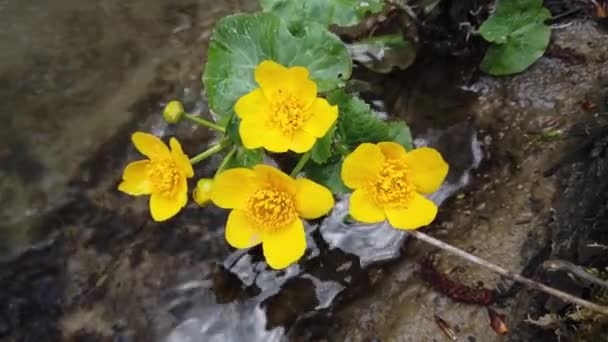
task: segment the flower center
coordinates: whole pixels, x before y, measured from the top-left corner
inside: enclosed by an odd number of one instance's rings
[[[394,207],[403,207],[415,192],[415,187],[412,181],[409,170],[406,164],[400,161],[390,160],[385,163],[375,179],[371,183],[371,193],[375,201],[380,205]]]
[[[286,226],[291,223],[298,217],[295,208],[294,199],[289,195],[284,192],[271,189],[260,189],[253,194],[248,201],[247,210],[251,218],[256,222],[258,226],[273,230]]]
[[[309,115],[300,99],[295,96],[283,92],[279,92],[278,97],[271,105],[271,115],[270,120],[272,125],[281,129],[285,133],[291,133],[300,128]]]
[[[175,193],[180,177],[180,172],[173,160],[157,160],[150,163],[148,167],[148,176],[151,183],[153,192],[162,194],[164,196],[170,197]]]

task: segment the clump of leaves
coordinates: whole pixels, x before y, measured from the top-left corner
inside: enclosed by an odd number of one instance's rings
[[[253,77],[255,67],[264,60],[272,60],[285,66],[302,66],[308,69],[311,79],[317,83],[319,93],[339,109],[339,119],[303,158],[310,158],[303,170],[309,178],[328,187],[337,195],[351,191],[343,185],[340,174],[343,158],[360,144],[367,142],[394,141],[401,144],[407,149],[412,149],[412,140],[409,128],[404,121],[386,122],[364,101],[355,95],[347,93],[344,88],[345,82],[351,77],[352,61],[346,45],[328,29],[329,24],[350,25],[358,23],[367,13],[376,13],[382,9],[382,0],[359,1],[349,0],[261,0],[264,13],[230,15],[221,19],[217,24],[211,38],[203,80],[211,109],[215,115],[216,123],[226,128],[227,141],[235,148],[225,168],[240,167],[250,167],[263,162],[267,154],[261,149],[249,150],[244,147],[239,136],[240,121],[234,112],[234,104],[239,98],[257,87]],[[389,51],[414,50],[413,46],[398,35],[389,35],[384,37],[369,39],[363,43],[374,47],[385,54]]]
[[[486,41],[493,43],[489,48],[481,64],[481,70],[492,75],[507,75],[522,72],[539,59],[547,48],[550,38],[550,28],[544,22],[551,17],[550,11],[543,7],[542,0],[499,0],[495,13],[481,25],[479,32]]]

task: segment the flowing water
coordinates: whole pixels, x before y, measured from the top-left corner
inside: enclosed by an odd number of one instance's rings
[[[325,218],[307,224],[308,249],[303,260],[283,271],[273,271],[265,264],[260,250],[234,251],[224,241],[223,228],[227,212],[211,206],[200,209],[192,202],[174,219],[161,224],[150,221],[146,200],[131,198],[115,190],[125,165],[139,156],[129,142],[131,133],[140,129],[163,137],[178,136],[188,154],[195,154],[216,138],[202,128],[187,124],[169,127],[160,114],[166,101],[179,97],[191,113],[208,114],[200,80],[207,42],[214,21],[228,13],[254,9],[253,1],[161,0],[32,1],[26,2],[0,0],[0,129],[0,321],[0,341],[196,341],[369,340],[373,339],[422,341],[443,338],[439,330],[427,321],[433,310],[417,302],[426,287],[414,280],[415,259],[433,250],[408,241],[408,235],[383,224],[372,227],[344,221],[348,198],[338,198],[336,208]],[[505,189],[522,186],[520,193],[537,192],[536,201],[547,202],[554,189],[525,171],[519,179],[516,171],[506,169],[541,154],[534,149],[529,156],[511,155],[505,143],[495,142],[506,137],[512,144],[528,144],[503,127],[504,104],[518,113],[512,127],[517,130],[561,127],[568,122],[564,108],[554,123],[550,117],[558,104],[573,110],[576,102],[565,98],[570,82],[590,82],[575,95],[587,95],[601,70],[601,55],[589,53],[595,59],[589,67],[569,66],[570,74],[552,81],[542,77],[545,85],[557,83],[551,94],[539,93],[531,75],[505,84],[488,78],[451,81],[444,76],[466,68],[441,62],[398,74],[388,87],[368,96],[378,99],[379,110],[408,119],[416,136],[415,145],[438,147],[452,167],[446,182],[432,198],[443,209],[434,228],[446,239],[469,248],[478,240],[470,227],[459,234],[454,226],[472,224],[496,253],[488,255],[500,262],[522,247],[533,227],[518,225],[516,237],[501,245],[513,228],[512,222],[522,217],[525,198],[509,197]],[[480,312],[468,307],[451,309],[449,300],[429,299],[453,321],[463,317],[462,310],[476,319]],[[486,322],[460,323],[462,330],[485,341],[493,338]],[[498,235],[478,213],[492,209],[501,220]],[[211,175],[219,160],[213,159],[197,169],[195,178]],[[526,250],[510,264],[522,268],[535,254]],[[534,75],[545,75],[543,70],[562,65],[552,60],[542,62]],[[495,195],[506,205],[520,206],[506,209],[491,202]],[[472,273],[492,285],[497,279]],[[417,321],[421,322],[416,333],[406,329]],[[506,176],[504,188],[492,183]],[[462,189],[473,184],[471,192],[464,198]],[[479,170],[483,158],[493,163]]]

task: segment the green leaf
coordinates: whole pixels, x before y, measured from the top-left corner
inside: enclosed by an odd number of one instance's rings
[[[348,51],[338,37],[328,31],[324,26],[312,22],[299,24],[296,37],[288,28],[287,24],[276,15],[268,13],[257,14],[238,14],[224,17],[217,23],[209,45],[208,58],[203,77],[203,81],[211,110],[216,114],[218,123],[226,125],[234,113],[233,106],[239,98],[258,87],[254,80],[254,70],[262,60],[271,60],[286,66],[303,66],[309,70],[311,79],[317,82],[319,92],[333,90],[351,76],[352,63]]]
[[[315,163],[320,164],[324,164],[332,155],[332,145],[336,127],[334,124],[328,131],[325,136],[317,140],[311,151],[311,158]]]
[[[341,26],[351,26],[358,23],[369,13],[377,13],[381,11],[383,7],[383,0],[369,0],[365,1],[359,0],[260,0],[261,4],[264,11],[276,13],[286,20],[294,21],[314,21],[327,26],[334,24]]]
[[[549,43],[550,37],[550,28],[543,24],[534,24],[536,25],[526,27],[526,31],[517,39],[510,39],[507,43],[500,45],[491,45],[488,49],[480,66],[481,70],[489,74],[498,76],[503,75],[507,75],[521,72],[525,70],[542,56]]]
[[[500,0],[494,14],[487,19],[480,27],[479,31],[483,38],[489,42],[504,44],[514,32],[530,24],[541,24],[552,16],[546,8],[542,7],[542,0]]]
[[[412,149],[411,135],[408,127],[403,121],[398,121],[390,123],[382,120],[372,110],[368,104],[359,98],[348,95],[342,90],[338,90],[331,93],[328,97],[329,102],[333,104],[337,104],[339,108],[339,114],[336,133],[338,137],[338,143],[350,150],[356,148],[359,144],[367,142],[374,143],[384,141],[395,141],[401,144],[407,149]]]
[[[250,150],[243,147],[238,147],[234,155],[227,165],[226,169],[241,167],[251,168],[256,165],[261,164],[264,160],[265,154],[263,149]]]
[[[411,132],[409,128],[405,122],[401,121],[389,122],[389,134],[392,138],[392,140],[400,144],[405,147],[405,149],[409,151],[413,149],[413,145]]]
[[[327,187],[333,194],[344,194],[352,191],[345,186],[341,178],[341,168],[343,159],[340,157],[332,157],[326,164],[322,165],[312,163],[308,163],[304,169],[304,171],[307,177],[312,180]]]
[[[402,35],[398,34],[391,34],[389,35],[379,36],[366,39],[347,45],[353,60],[362,64],[369,69],[379,73],[389,73],[396,67],[402,70],[406,69],[414,62],[416,55],[416,49],[413,43],[403,39]]]
[[[339,113],[337,127],[337,132],[340,138],[340,142],[348,148],[352,149],[362,142],[376,142],[381,141],[388,136],[388,128],[387,124],[376,116],[372,111],[369,105],[359,98],[350,96],[340,89],[329,95],[328,101],[333,104],[337,104],[339,108]]]
[[[543,23],[551,17],[551,13],[542,6],[542,0],[501,0],[494,14],[480,26],[479,32],[486,41],[494,43],[488,50],[481,65],[483,71],[493,75],[504,75],[517,73],[523,71],[541,57],[548,45],[550,38],[550,28]]]
[[[230,118],[226,127],[226,133],[227,135],[234,144],[234,145],[241,146],[242,144],[240,137],[239,130],[240,119],[235,115],[231,117]]]

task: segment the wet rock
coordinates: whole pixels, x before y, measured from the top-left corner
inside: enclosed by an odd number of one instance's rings
[[[604,63],[594,63],[596,57],[606,52],[606,47],[600,48],[592,43],[606,36],[590,22],[577,22],[569,27],[553,31],[554,44],[573,49],[586,57],[586,65],[569,65],[557,59],[542,59],[523,74],[507,78],[481,78],[463,87],[479,94],[473,104],[440,110],[430,106],[421,114],[413,103],[425,103],[409,91],[395,89],[403,95],[393,102],[416,127],[416,117],[428,122],[433,120],[432,112],[441,117],[434,122],[441,124],[447,120],[474,114],[479,125],[485,162],[480,166],[481,170],[463,197],[456,201],[447,201],[433,227],[428,228],[429,234],[440,234],[441,239],[509,269],[531,275],[538,264],[547,258],[552,238],[550,231],[554,215],[551,209],[554,197],[560,194],[555,179],[543,177],[543,171],[562,158],[569,147],[578,143],[561,139],[538,143],[533,132],[542,132],[547,126],[565,131],[574,124],[590,116],[580,108],[580,99],[596,97],[602,73],[606,72]],[[353,341],[364,341],[371,324],[381,340],[428,341],[445,339],[431,317],[436,313],[459,328],[459,335],[479,341],[494,341],[498,339],[490,326],[485,309],[456,303],[435,292],[413,276],[415,260],[433,253],[439,261],[439,268],[443,273],[462,266],[465,272],[455,274],[456,279],[469,285],[481,280],[486,286],[507,289],[500,305],[513,337],[522,326],[518,324],[533,310],[525,298],[548,298],[544,295],[522,289],[486,270],[480,269],[416,241],[409,241],[400,260],[389,267],[388,275],[366,294],[344,308],[337,315],[337,326],[329,334],[334,338]],[[454,90],[438,93],[434,98],[439,99],[454,94]],[[449,229],[435,230],[443,221],[450,222]],[[526,341],[539,340],[551,334],[544,333]],[[445,82],[435,82],[435,89],[441,89]],[[572,190],[572,203],[579,192]],[[423,80],[432,84],[433,75]],[[561,241],[572,241],[569,237],[563,236]],[[429,90],[424,96],[433,97]],[[557,67],[563,72],[554,73]]]

